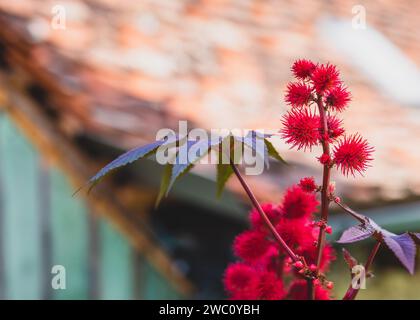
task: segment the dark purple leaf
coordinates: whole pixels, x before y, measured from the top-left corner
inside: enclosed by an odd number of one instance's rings
[[[175,181],[181,176],[186,173],[201,159],[207,154],[211,148],[220,144],[221,144],[224,138],[222,137],[217,137],[217,138],[206,140],[196,140],[198,141],[189,140],[182,146],[179,148],[179,152],[176,158],[173,168],[171,177],[166,193],[167,194],[172,187]],[[187,148],[183,150],[182,148]]]
[[[245,137],[241,137],[230,134],[226,136],[221,135],[219,137],[206,140],[189,140],[185,137],[172,136],[141,147],[135,148],[123,154],[108,164],[89,180],[90,190],[104,176],[113,170],[126,165],[156,152],[160,146],[175,147],[176,155],[175,163],[171,163],[165,168],[157,203],[167,194],[177,179],[188,171],[202,158],[212,149],[221,145],[223,146],[226,138],[238,141],[240,141],[241,151],[244,145],[253,150],[265,163],[268,167],[268,154],[278,160],[283,160],[280,156],[269,142],[265,139],[271,137],[271,134],[265,134],[255,131],[250,131]],[[220,171],[218,177],[218,192],[220,193],[223,188],[225,183],[232,173],[231,169],[224,165],[224,169]],[[190,152],[190,148],[196,148],[196,152]],[[218,150],[220,155],[220,152],[225,153],[225,151]],[[224,162],[225,165],[230,162]]]
[[[340,238],[337,242],[340,243],[351,243],[363,240],[368,238],[373,235],[375,231],[373,228],[369,227],[369,224],[359,224],[361,225],[353,226],[344,231]]]
[[[367,221],[367,223],[371,229],[372,229],[378,233],[380,233],[383,237],[388,236],[396,236],[396,234],[392,233],[389,231],[381,227],[375,222],[371,219],[366,217]]]
[[[264,139],[271,136],[272,135],[263,134],[257,131],[251,130],[253,131],[249,131],[245,137],[235,136],[233,137],[237,140],[241,142],[246,146],[252,150],[256,152],[256,154],[260,159],[264,161],[265,165],[267,168],[269,167],[268,150],[266,143]]]
[[[358,213],[354,212],[360,220],[364,220],[364,222],[356,226],[351,227],[344,231],[341,237],[337,242],[340,243],[350,243],[360,241],[368,238],[376,234],[383,237],[388,236],[395,236],[395,234],[388,231],[382,228],[375,222],[371,219],[365,216]]]
[[[135,148],[121,155],[117,158],[108,164],[89,180],[90,183],[94,183],[114,169],[124,166],[135,161],[139,159],[147,156],[151,154],[157,150],[161,145],[173,143],[178,140],[178,136],[172,136],[166,139],[157,141],[150,144],[140,147]]]
[[[420,233],[417,233],[411,232],[408,234],[410,234],[415,242],[419,245],[420,245]]]
[[[408,233],[405,233],[400,235],[386,236],[383,237],[384,241],[389,248],[393,252],[403,265],[409,272],[410,274],[414,274],[415,259],[416,251],[416,247],[414,241]]]
[[[396,256],[408,271],[413,274],[414,270],[416,250],[416,245],[415,241],[420,244],[420,233],[406,233],[399,235],[397,235],[381,227],[371,219],[358,213],[351,211],[351,214],[360,220],[364,220],[364,222],[359,225],[351,227],[343,232],[342,237],[336,242],[343,243],[350,243],[366,239],[371,236],[374,236],[377,241],[385,242],[388,247]],[[346,208],[347,211],[352,209]]]

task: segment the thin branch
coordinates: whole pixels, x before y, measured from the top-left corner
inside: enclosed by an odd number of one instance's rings
[[[277,231],[263,210],[261,206],[257,200],[255,196],[243,178],[241,174],[235,164],[230,159],[230,164],[234,172],[238,179],[248,196],[254,206],[257,210],[277,241],[294,262],[299,261],[299,258],[286,243]]]
[[[337,201],[334,197],[334,202],[347,213],[351,216],[358,221],[362,223],[366,223],[366,221],[365,217],[355,211],[345,204],[344,205],[341,201]],[[366,275],[368,271],[371,266],[376,255],[380,247],[381,243],[381,242],[377,241],[370,254],[366,263],[364,267],[365,269],[365,273]],[[356,297],[359,291],[359,289],[354,289],[351,283],[343,298],[343,300],[354,300]]]
[[[366,221],[364,217],[356,212],[352,209],[346,205],[342,203],[341,202],[341,201],[334,200],[335,203],[340,207],[347,213],[351,215],[351,216],[357,220],[362,223],[365,223]]]
[[[380,247],[381,243],[380,241],[377,241],[370,254],[366,263],[364,267],[365,269],[365,276],[368,272]],[[360,289],[357,289],[353,288],[352,283],[351,283],[343,298],[343,300],[354,300],[356,297]]]
[[[308,300],[314,300],[315,296],[315,292],[314,288],[313,281],[312,279],[307,279],[307,288],[308,296]]]

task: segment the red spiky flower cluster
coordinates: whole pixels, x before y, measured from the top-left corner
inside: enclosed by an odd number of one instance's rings
[[[304,83],[291,83],[288,85],[288,89],[286,97],[286,102],[292,106],[293,107],[301,107],[307,105],[312,99],[312,91],[311,87],[310,87]]]
[[[297,149],[310,150],[315,146],[320,145],[325,141],[336,144],[333,155],[321,155],[319,159],[322,164],[336,165],[344,175],[362,173],[369,167],[369,163],[372,159],[373,148],[368,145],[367,141],[358,135],[346,135],[340,119],[332,113],[344,111],[351,99],[350,94],[345,86],[341,82],[338,69],[334,65],[328,64],[316,65],[307,60],[297,60],[291,68],[298,81],[288,85],[285,101],[292,106],[292,110],[285,115],[282,120],[283,127],[281,133],[286,142]],[[315,113],[321,103],[325,117]],[[322,118],[327,119],[325,127]]]
[[[347,107],[349,102],[351,101],[351,97],[350,94],[347,89],[341,84],[339,85],[334,87],[326,93],[325,98],[325,103],[330,109],[334,111],[341,112]]]
[[[250,214],[251,228],[238,235],[234,241],[233,250],[235,254],[241,261],[229,265],[225,273],[224,281],[226,290],[231,299],[262,299],[266,300],[289,299],[308,299],[298,288],[306,285],[305,276],[302,272],[304,265],[294,264],[273,238],[272,235],[263,222],[258,212],[254,209]],[[319,230],[312,217],[317,208],[318,203],[315,193],[317,188],[313,179],[307,177],[301,181],[300,185],[293,186],[286,191],[283,201],[279,205],[267,204],[263,205],[263,209],[287,244],[303,257],[308,266],[314,266],[316,258],[316,242]],[[325,271],[334,257],[331,246],[325,246],[323,250],[322,262],[320,267],[321,271]],[[316,287],[316,299],[330,299],[329,291],[319,283]],[[313,268],[314,273],[318,270]],[[285,278],[289,279],[286,284]]]
[[[334,88],[340,84],[339,76],[339,72],[334,65],[328,64],[321,64],[316,67],[311,76],[311,80],[316,93],[321,94],[325,92],[326,90],[330,90]]]
[[[308,192],[316,191],[318,187],[316,184],[314,177],[305,177],[300,180],[299,185],[302,189]]]
[[[344,175],[348,175],[349,173],[353,175],[357,172],[361,173],[365,171],[369,165],[368,163],[372,160],[371,153],[372,155],[373,148],[369,146],[368,142],[359,135],[357,134],[347,136],[342,140],[339,143],[334,150],[335,158],[335,162],[337,166],[341,170]]]
[[[296,109],[292,110],[283,117],[282,121],[284,128],[282,131],[282,136],[286,141],[286,143],[292,144],[292,147],[297,147],[298,150],[302,149],[306,150],[307,148],[310,149],[314,146],[319,144],[320,136],[320,126],[319,117],[310,111],[306,109],[301,110]]]
[[[310,150],[314,147],[321,146],[323,152],[316,157],[323,167],[323,185],[318,185],[313,177],[302,178],[298,184],[286,190],[282,202],[278,204],[266,204],[250,212],[251,228],[236,237],[233,247],[234,254],[242,261],[229,265],[224,276],[225,287],[231,299],[330,299],[330,290],[334,284],[326,279],[325,272],[335,256],[331,246],[325,243],[325,234],[332,233],[332,229],[328,224],[328,205],[330,201],[340,201],[334,194],[334,183],[330,183],[330,169],[335,166],[346,176],[364,172],[372,159],[373,148],[358,134],[346,135],[341,119],[336,114],[346,109],[350,100],[350,94],[341,81],[337,68],[330,64],[315,64],[308,60],[297,60],[291,68],[297,82],[288,84],[285,101],[293,108],[283,116],[281,135],[292,148]],[[321,220],[314,221],[314,215],[319,204],[316,196],[321,193]]]
[[[316,65],[311,61],[303,59],[296,61],[291,68],[294,75],[297,79],[304,80],[311,77],[312,74],[316,67]]]

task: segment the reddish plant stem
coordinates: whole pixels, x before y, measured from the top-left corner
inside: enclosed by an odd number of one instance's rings
[[[235,164],[230,159],[230,164],[234,172],[253,205],[257,210],[267,226],[270,230],[277,241],[291,259],[295,262],[300,260],[299,258],[286,243],[277,231],[263,210],[261,206],[253,193],[243,178],[241,174]]]
[[[357,220],[362,223],[366,223],[365,218],[349,207],[339,201],[334,200],[335,203],[347,213]],[[370,254],[366,263],[364,267],[365,269],[365,274],[366,274],[371,266],[376,255],[380,247],[381,243],[380,241],[377,241]],[[356,297],[359,291],[359,289],[355,289],[352,287],[352,283],[351,283],[343,298],[343,300],[354,300]]]
[[[315,292],[314,288],[313,281],[312,279],[308,279],[306,280],[307,282],[307,288],[308,300],[314,300],[315,298]]]
[[[364,267],[365,269],[365,275],[366,275],[372,264],[381,244],[378,240],[370,253],[370,254],[366,263]],[[357,289],[353,288],[352,283],[351,283],[343,298],[343,300],[354,300],[356,297],[359,291],[359,289]]]
[[[320,226],[319,234],[317,244],[317,257],[316,264],[319,271],[321,263],[322,254],[325,243],[325,229],[328,222],[329,202],[328,187],[330,183],[330,175],[331,167],[329,161],[323,165],[323,178],[321,192],[321,219],[323,222]],[[322,125],[322,129],[321,133],[322,137],[321,141],[323,150],[323,154],[330,156],[330,147],[329,142],[327,137],[328,133],[328,127],[326,111],[323,104],[321,96],[317,96],[317,104]],[[314,289],[313,287],[310,299],[314,297]]]
[[[335,203],[347,213],[351,215],[351,216],[357,220],[362,223],[364,223],[366,222],[364,218],[356,212],[346,205],[342,203],[339,201],[334,200]]]

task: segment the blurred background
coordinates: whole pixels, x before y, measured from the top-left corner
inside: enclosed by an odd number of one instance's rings
[[[290,67],[294,60],[304,58],[336,64],[354,97],[351,106],[342,116],[349,132],[360,132],[376,148],[374,164],[364,177],[346,179],[333,172],[339,194],[345,201],[393,232],[420,231],[420,34],[420,1],[396,1],[170,0],[76,0],[72,1],[0,0],[0,299],[144,299],[225,298],[221,282],[224,269],[233,258],[230,246],[235,235],[247,227],[248,203],[234,178],[230,180],[221,200],[215,198],[214,167],[200,166],[181,179],[159,209],[154,208],[162,168],[151,160],[143,160],[118,172],[104,181],[88,196],[83,192],[72,198],[72,193],[102,166],[125,150],[155,140],[156,132],[162,128],[178,129],[178,120],[189,120],[189,128],[233,128],[279,130],[281,116],[287,109],[283,99],[286,85],[291,79]],[[307,175],[321,176],[314,154],[292,151],[276,137],[272,142],[291,165],[287,167],[274,163],[263,175],[246,177],[260,200],[279,202],[285,188]],[[366,299],[420,299],[420,274],[409,276],[393,255],[382,250],[374,265],[375,276],[358,297]],[[349,282],[349,274],[337,245],[337,259],[332,271],[336,298],[342,296]],[[51,288],[52,266],[63,265],[66,273],[66,290]],[[333,240],[353,222],[338,212],[332,212]],[[367,241],[349,247],[354,256],[363,261],[373,243]]]

